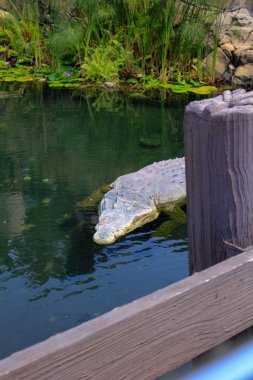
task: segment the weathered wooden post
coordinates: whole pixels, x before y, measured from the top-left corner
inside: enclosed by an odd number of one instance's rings
[[[186,108],[185,117],[185,140],[188,227],[190,258],[190,273],[202,270],[240,252],[247,247],[253,245],[253,91],[249,92],[240,89],[233,91],[226,91],[221,95],[214,98],[191,102]]]

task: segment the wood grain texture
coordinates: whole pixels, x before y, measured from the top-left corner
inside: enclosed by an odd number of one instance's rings
[[[186,108],[185,119],[186,178],[187,194],[188,229],[190,257],[190,269],[191,273],[202,270],[240,252],[245,248],[253,244],[253,91],[247,93],[244,89],[230,92],[226,91],[218,97],[190,103]]]
[[[229,338],[253,324],[253,250],[249,250],[217,265],[170,286],[110,312],[104,315],[65,332],[54,336],[47,340],[23,351],[19,352],[0,362],[0,380],[36,380],[50,379],[69,380],[76,379],[109,380],[131,379],[135,380],[152,379],[169,371],[216,345]]]

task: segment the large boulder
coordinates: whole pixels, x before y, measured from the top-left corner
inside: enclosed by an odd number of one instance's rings
[[[7,0],[0,0],[0,9],[3,10],[8,10],[9,1]]]
[[[232,79],[232,83],[236,85],[241,85],[241,83],[242,83],[248,86],[252,87],[253,81],[253,62],[243,65],[238,67],[235,71],[234,75]]]
[[[221,18],[221,29],[219,39],[219,47],[217,51],[217,55],[215,69],[215,77],[220,80],[222,78],[226,81],[239,86],[252,86],[253,79],[253,2],[250,0],[235,0],[231,1],[230,5],[223,14]],[[209,70],[210,65],[212,68],[212,55],[208,55],[204,60],[203,65]]]
[[[237,11],[227,12],[224,15],[222,21],[222,26],[221,30],[220,37],[221,44],[228,43],[232,43],[235,48],[240,48],[241,44],[245,45],[252,46],[252,36],[251,36],[253,29],[253,18],[247,9],[244,8]]]
[[[250,50],[249,48],[248,50],[248,46],[241,46],[240,48],[234,51],[234,59],[237,63],[239,67],[239,65],[244,65],[248,63],[252,63],[253,61],[253,45]]]
[[[214,74],[217,79],[223,79],[226,72],[228,68],[229,60],[229,58],[224,53],[221,48],[217,48],[217,53],[215,59],[212,53],[207,56],[203,62],[203,69],[207,71],[210,74]],[[214,67],[214,73],[212,72],[213,70],[213,65]]]

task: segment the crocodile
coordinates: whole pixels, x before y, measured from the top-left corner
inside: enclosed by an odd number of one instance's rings
[[[93,237],[94,242],[101,244],[109,244],[113,243],[120,237],[147,223],[156,219],[161,212],[164,212],[170,216],[169,224],[168,228],[171,230],[186,222],[186,216],[184,212],[181,208],[186,202],[185,162],[184,157],[181,158],[171,159],[153,163],[135,172],[123,175],[116,179],[110,186],[111,190],[105,193],[99,207],[99,221],[95,228],[96,231]]]

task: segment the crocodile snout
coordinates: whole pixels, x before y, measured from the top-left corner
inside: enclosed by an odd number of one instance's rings
[[[110,230],[106,229],[101,229],[95,233],[93,237],[93,241],[97,243],[98,244],[110,244],[114,243],[116,239],[114,235]]]

